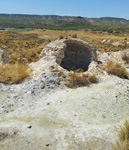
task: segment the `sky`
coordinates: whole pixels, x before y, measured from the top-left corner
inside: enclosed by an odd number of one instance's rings
[[[0,0],[0,13],[19,14],[28,14],[47,15],[57,15],[66,16],[64,15],[73,16],[79,16],[91,18],[96,17],[113,17],[129,19],[129,0]]]

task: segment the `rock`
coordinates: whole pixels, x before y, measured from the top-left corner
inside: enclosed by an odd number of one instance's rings
[[[4,64],[8,64],[9,62],[9,55],[8,51],[7,46],[2,46],[0,50],[0,63]]]
[[[57,40],[52,42],[47,45],[46,46],[41,53],[40,58],[44,57],[44,59],[49,61],[49,65],[51,69],[52,68],[56,66],[56,64],[60,65],[63,68],[69,71],[75,69],[81,68],[85,70],[85,72],[88,68],[88,66],[92,60],[96,61],[97,59],[96,49],[92,46],[86,42],[78,39],[63,39],[59,40],[59,39]]]
[[[112,42],[112,45],[117,46],[121,45],[121,42],[117,41],[116,42]]]
[[[110,43],[111,41],[112,40],[107,40],[106,43]]]
[[[25,92],[30,95],[31,94],[33,93],[30,91]]]
[[[101,43],[105,43],[106,41],[106,39],[105,39],[101,41]]]
[[[29,128],[29,129],[33,127],[30,125],[28,125],[27,128]]]
[[[45,87],[45,84],[43,84],[39,87],[42,89],[46,88]]]

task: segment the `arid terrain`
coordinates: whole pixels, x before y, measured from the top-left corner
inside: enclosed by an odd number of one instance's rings
[[[39,55],[44,46],[44,43],[49,40],[52,41],[58,38],[78,38],[83,40],[94,46],[101,52],[110,52],[110,53],[115,51],[124,50],[129,48],[129,34],[127,33],[118,33],[120,34],[114,33],[108,33],[100,31],[83,31],[85,30],[76,31],[72,30],[64,31],[44,30],[38,29],[37,30],[21,32],[22,33],[6,32],[0,32],[0,38],[1,36],[0,43],[0,47],[5,45],[9,48],[8,49],[10,56],[10,63],[15,63],[17,59],[17,58],[22,57],[27,58],[29,62],[33,62],[34,61],[39,60]]]
[[[18,33],[5,31],[0,31],[0,51],[1,49],[0,81],[0,150],[128,150],[129,144],[129,60],[129,33],[110,33],[99,31],[72,30],[62,31],[37,29],[30,31],[26,31]],[[5,56],[1,54],[4,50],[8,50],[8,63],[4,64],[2,60]]]

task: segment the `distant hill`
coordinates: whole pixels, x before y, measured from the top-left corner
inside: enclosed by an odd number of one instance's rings
[[[125,18],[121,18],[107,17],[102,17],[100,18],[89,18],[88,21],[95,25],[104,26],[110,27],[110,26],[114,27],[112,26],[119,27],[125,25],[129,25],[129,20],[123,19]]]
[[[117,31],[128,32],[129,30],[129,20],[127,20],[123,18],[104,17],[98,18],[89,18],[83,17],[77,16],[79,17],[73,16],[67,16],[49,15],[35,15],[17,14],[0,14],[0,28],[33,28],[50,29],[61,30],[65,30],[74,29],[72,30],[79,29],[86,29],[95,30],[112,31],[116,30]]]
[[[129,24],[129,20],[123,19],[125,18],[121,18],[107,17],[102,17],[100,18],[89,18],[88,20],[95,23],[95,24],[98,23],[103,23],[101,22],[108,23],[112,23],[125,24]]]

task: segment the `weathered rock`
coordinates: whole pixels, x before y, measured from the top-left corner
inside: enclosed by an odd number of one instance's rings
[[[111,41],[112,40],[107,40],[106,43],[110,43]]]
[[[121,42],[117,41],[116,42],[112,42],[112,45],[117,46],[121,45]]]
[[[105,39],[101,41],[101,43],[105,43],[106,41],[106,39]]]
[[[62,40],[57,40],[50,43],[44,48],[40,56],[43,57],[51,63],[49,64],[57,64],[64,68],[64,69],[69,70],[67,71],[74,70],[80,68],[81,68],[85,71],[89,70],[88,69],[89,64],[93,61],[97,61],[97,57],[96,50],[93,46],[89,45],[88,43],[78,39],[60,39]]]
[[[0,63],[4,64],[8,64],[9,62],[9,55],[8,51],[7,46],[2,46],[0,50]]]

